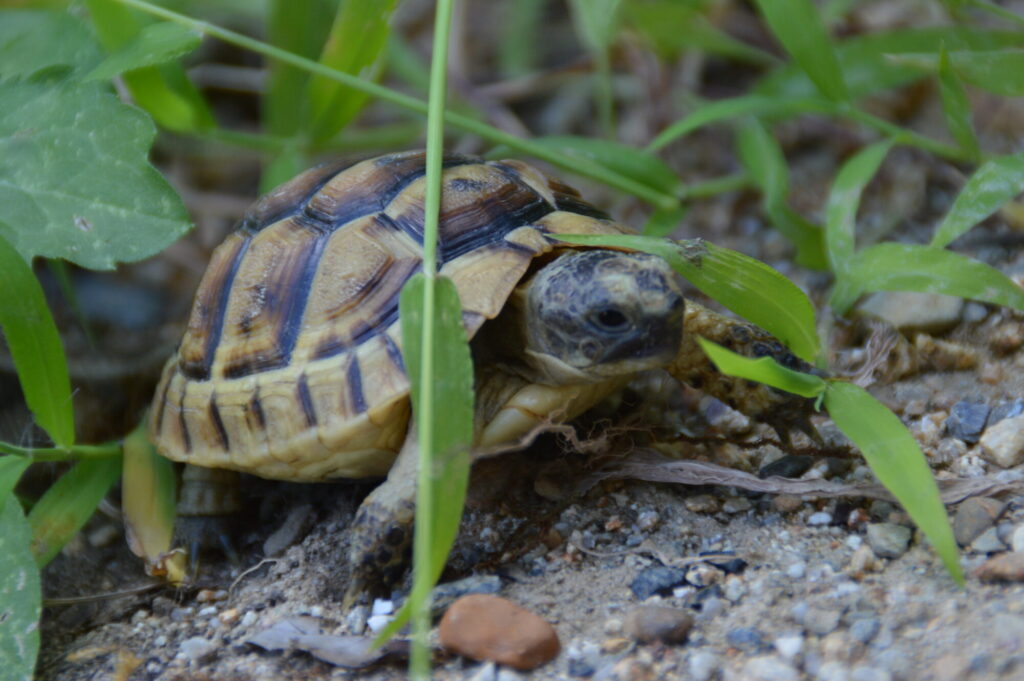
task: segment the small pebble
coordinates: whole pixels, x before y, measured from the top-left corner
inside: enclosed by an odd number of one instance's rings
[[[953,405],[945,424],[947,433],[951,436],[971,444],[977,443],[986,425],[990,411],[989,406],[984,403],[964,401],[959,401]]]
[[[659,512],[649,510],[647,511],[642,511],[637,518],[637,526],[640,530],[647,531],[655,529],[659,524],[661,519]]]
[[[1010,544],[1014,552],[1024,552],[1024,524],[1016,526],[1010,534]]]
[[[384,629],[394,618],[390,615],[372,615],[367,618],[366,625],[373,632],[378,633]]]
[[[699,563],[692,566],[686,570],[686,582],[691,585],[698,587],[704,587],[721,582],[723,578],[723,572],[720,570],[706,563]]]
[[[559,652],[560,646],[557,634],[552,626],[542,618],[503,598],[488,594],[475,594],[459,598],[445,613],[439,627],[439,638],[442,646],[459,654],[480,661],[489,660],[521,670],[533,669],[553,659]]]
[[[684,498],[684,505],[690,512],[710,514],[717,512],[720,507],[719,502],[716,498],[709,494],[699,494]]]
[[[726,578],[723,587],[723,594],[727,600],[734,604],[740,601],[747,593],[747,586],[743,579],[735,575],[731,575]]]
[[[897,558],[907,551],[912,534],[911,528],[891,523],[874,523],[867,526],[867,541],[876,555],[883,558]]]
[[[765,646],[764,637],[757,629],[749,627],[741,627],[729,630],[726,634],[726,642],[731,646],[748,650],[757,650]]]
[[[989,554],[1003,551],[1007,548],[1005,543],[999,539],[998,532],[996,527],[991,527],[977,537],[970,545],[970,550],[976,553],[982,553]]]
[[[245,613],[242,617],[240,624],[244,627],[249,627],[256,623],[258,619],[258,614],[254,611],[250,610]]]
[[[871,617],[856,620],[850,627],[850,634],[857,640],[865,644],[869,643],[875,636],[881,627],[881,623],[879,619]]]
[[[808,517],[807,524],[811,526],[819,526],[828,525],[832,522],[833,518],[831,513],[823,511],[819,511]]]
[[[965,500],[958,506],[953,518],[952,524],[955,538],[960,546],[967,546],[984,532],[993,526],[1005,509],[1005,504],[1000,501],[984,497],[972,497]]]
[[[689,676],[692,681],[709,681],[717,670],[719,666],[719,660],[715,654],[706,650],[699,650],[692,655],[688,662],[688,666]]]
[[[814,607],[810,607],[802,619],[802,624],[808,632],[815,634],[819,636],[824,636],[834,631],[837,627],[839,623],[841,613],[837,610]]]
[[[858,311],[865,316],[880,319],[887,322],[900,331],[906,333],[921,331],[928,333],[938,333],[950,328],[959,322],[964,303],[962,299],[938,294],[903,291],[884,291],[870,294],[858,306]]]
[[[758,477],[763,479],[768,477],[777,476],[787,478],[798,478],[809,470],[814,462],[814,458],[808,455],[800,455],[790,454],[782,457],[762,467],[758,472]]]
[[[394,612],[394,605],[393,601],[385,599],[378,599],[373,600],[370,613],[371,616],[389,615]]]
[[[1024,581],[1024,552],[1014,551],[997,555],[976,568],[973,573],[975,577],[983,581],[1000,581],[1019,582]]]
[[[674,587],[685,584],[687,577],[687,571],[681,568],[662,566],[654,566],[641,571],[630,584],[630,588],[637,599],[642,601],[656,594],[668,595]]]
[[[781,636],[775,639],[773,645],[782,657],[788,660],[793,660],[802,652],[804,644],[804,637],[799,634],[790,634],[792,635]]]
[[[757,656],[749,660],[744,667],[743,678],[750,681],[799,681],[800,675],[796,669],[785,661],[773,656]]]
[[[187,639],[180,644],[180,653],[192,663],[197,663],[214,653],[217,649],[217,643],[208,639],[198,636]]]
[[[608,636],[618,636],[622,634],[623,630],[623,624],[622,620],[613,617],[606,620],[603,626],[603,633]]]
[[[209,606],[202,608],[198,611],[197,615],[201,617],[207,617],[217,614],[218,610],[216,606]]]
[[[803,561],[794,563],[787,567],[786,572],[787,576],[793,579],[801,579],[806,575],[807,565]]]
[[[892,681],[892,674],[887,670],[881,668],[868,665],[857,665],[850,671],[850,681]]]
[[[775,510],[781,513],[790,513],[799,509],[803,506],[804,502],[800,497],[794,495],[784,494],[776,495],[772,500],[772,505]]]
[[[1013,418],[1024,415],[1024,399],[1018,398],[1012,401],[1005,401],[997,403],[992,409],[988,421],[988,426],[992,426],[999,422],[1009,418]]]
[[[594,675],[601,663],[601,651],[599,646],[592,642],[586,641],[581,644],[569,647],[567,651],[568,669],[569,676],[588,678]]]
[[[734,514],[744,512],[749,510],[752,508],[752,504],[748,498],[744,497],[730,497],[722,504],[722,510],[727,513]]]
[[[629,639],[624,637],[615,637],[604,640],[601,646],[601,651],[606,654],[611,655],[617,655],[630,647],[631,643]]]
[[[693,617],[688,613],[680,609],[662,606],[646,605],[634,608],[626,616],[623,629],[625,634],[634,640],[641,643],[647,643],[658,640],[668,644],[677,644],[684,643],[693,625]]]
[[[1024,461],[1024,415],[1003,420],[986,430],[980,440],[983,458],[1004,468],[1010,468]]]
[[[218,620],[223,624],[227,625],[232,624],[238,620],[239,614],[237,608],[230,608],[225,610],[218,615]]]
[[[497,681],[497,666],[492,662],[486,662],[478,668],[476,672],[469,678],[469,681]]]

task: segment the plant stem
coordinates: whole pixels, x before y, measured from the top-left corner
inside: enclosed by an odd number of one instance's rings
[[[53,447],[42,448],[22,447],[0,441],[0,454],[30,458],[33,462],[54,461],[65,461],[83,459],[97,459],[117,456],[122,451],[120,442],[109,443],[98,445],[75,445],[69,448]]]

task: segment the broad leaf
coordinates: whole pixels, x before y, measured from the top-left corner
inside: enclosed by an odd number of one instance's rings
[[[339,7],[331,30],[320,57],[320,63],[341,71],[374,80],[380,72],[383,61],[382,57],[389,33],[389,21],[398,0],[362,0],[358,2],[343,2]],[[323,142],[331,138],[352,121],[367,101],[367,95],[335,81],[315,76],[309,81],[309,103],[310,121],[307,127],[315,142]]]
[[[958,253],[927,246],[890,243],[882,243],[863,249],[852,259],[847,277],[864,291],[899,290],[941,294],[962,297],[1024,310],[1024,290],[1000,271],[986,264]]]
[[[932,473],[913,436],[894,414],[862,388],[849,383],[830,381],[824,397],[825,406],[836,425],[860,450],[876,477],[897,499],[917,525],[929,539],[949,572],[958,583],[963,584],[964,580],[959,564],[956,543]]]
[[[81,21],[67,13],[47,11],[3,10],[3,19],[0,23],[0,77],[25,77],[45,71],[63,70],[71,74],[82,74],[100,62],[103,54]]]
[[[813,306],[805,294],[788,279],[764,263],[745,255],[698,239],[676,242],[644,236],[568,235],[559,234],[557,238],[574,243],[638,250],[663,257],[681,275],[697,288],[740,316],[761,327],[776,337],[796,355],[809,362],[815,362],[819,351]]]
[[[795,371],[783,366],[770,357],[763,357],[755,359],[738,354],[704,338],[697,338],[698,342],[702,349],[720,371],[725,374],[759,382],[784,391],[810,398],[816,397],[826,390],[826,381],[816,375]]]
[[[0,624],[0,666],[3,670],[3,678],[13,681],[31,681],[34,677],[36,659],[40,644],[39,620],[41,615],[41,588],[39,572],[29,548],[31,533],[18,500],[9,493],[0,498]]]
[[[963,149],[971,154],[972,158],[977,158],[980,154],[979,144],[972,125],[970,104],[965,88],[951,65],[947,52],[943,49],[940,54],[938,74],[943,109],[947,125],[952,136]]]
[[[931,246],[942,247],[948,244],[993,213],[1010,200],[1024,191],[1024,153],[1015,155],[998,157],[983,163],[969,179],[955,200],[953,205],[938,228],[931,242]]]
[[[0,297],[0,326],[20,381],[24,397],[37,422],[57,445],[68,448],[75,440],[73,411],[69,375],[61,340],[39,283],[30,267],[18,252],[3,238],[2,233],[10,228],[0,222]]]
[[[189,229],[188,217],[179,197],[146,159],[156,130],[144,113],[123,104],[99,86],[55,83],[0,81],[0,194],[0,226],[0,232],[26,260],[34,256],[63,258],[87,268],[110,269],[117,263],[140,260],[162,250]]]
[[[0,455],[0,499],[6,499],[10,493],[14,490],[22,474],[32,461],[27,457],[8,455]]]
[[[110,488],[120,476],[122,465],[121,456],[81,460],[50,487],[33,507],[28,517],[32,532],[32,552],[39,566],[45,566],[81,528],[89,518]]]
[[[823,96],[834,101],[845,101],[848,96],[843,74],[830,38],[814,4],[809,0],[757,0],[757,5],[773,33]]]
[[[86,80],[100,80],[112,78],[124,72],[165,63],[189,53],[198,47],[203,36],[199,33],[174,23],[162,22],[148,25],[142,29],[136,38],[112,54],[88,74]]]

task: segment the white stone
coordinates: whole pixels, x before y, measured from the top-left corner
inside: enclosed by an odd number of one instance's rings
[[[884,291],[870,294],[858,307],[860,314],[888,322],[901,332],[916,331],[935,333],[950,328],[959,323],[964,303],[962,299],[938,294],[901,291]]]
[[[1024,414],[1010,419],[1005,419],[986,429],[980,440],[980,444],[983,458],[1004,468],[1010,468],[1024,461]]]
[[[715,654],[706,650],[702,650],[694,653],[689,659],[688,668],[690,674],[690,678],[694,681],[707,681],[712,678],[714,672],[718,669],[719,661]]]
[[[372,605],[370,616],[384,615],[388,615],[394,612],[394,605],[393,601],[384,599],[375,599]]]
[[[799,634],[790,634],[792,635],[781,636],[775,639],[773,643],[776,650],[787,660],[791,660],[801,653],[804,645],[804,637]]]
[[[1018,552],[1024,552],[1024,524],[1015,527],[1010,536],[1010,541],[1013,551]]]

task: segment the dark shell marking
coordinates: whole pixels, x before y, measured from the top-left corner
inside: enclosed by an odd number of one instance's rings
[[[425,175],[423,152],[388,155],[351,165],[329,164],[308,171],[259,200],[215,253],[201,283],[178,355],[168,363],[154,405],[151,430],[161,452],[173,459],[246,470],[270,477],[311,479],[335,475],[329,464],[311,463],[302,474],[290,467],[359,450],[369,462],[375,450],[397,451],[406,423],[408,385],[398,343],[398,298],[403,284],[421,268]],[[439,268],[455,281],[464,309],[463,319],[469,334],[498,313],[532,258],[553,247],[542,235],[547,232],[619,233],[624,230],[569,189],[518,161],[489,162],[455,155],[446,157],[440,227]],[[360,464],[343,474],[378,474],[387,470],[388,460],[376,465]],[[347,426],[365,415],[373,425]]]

